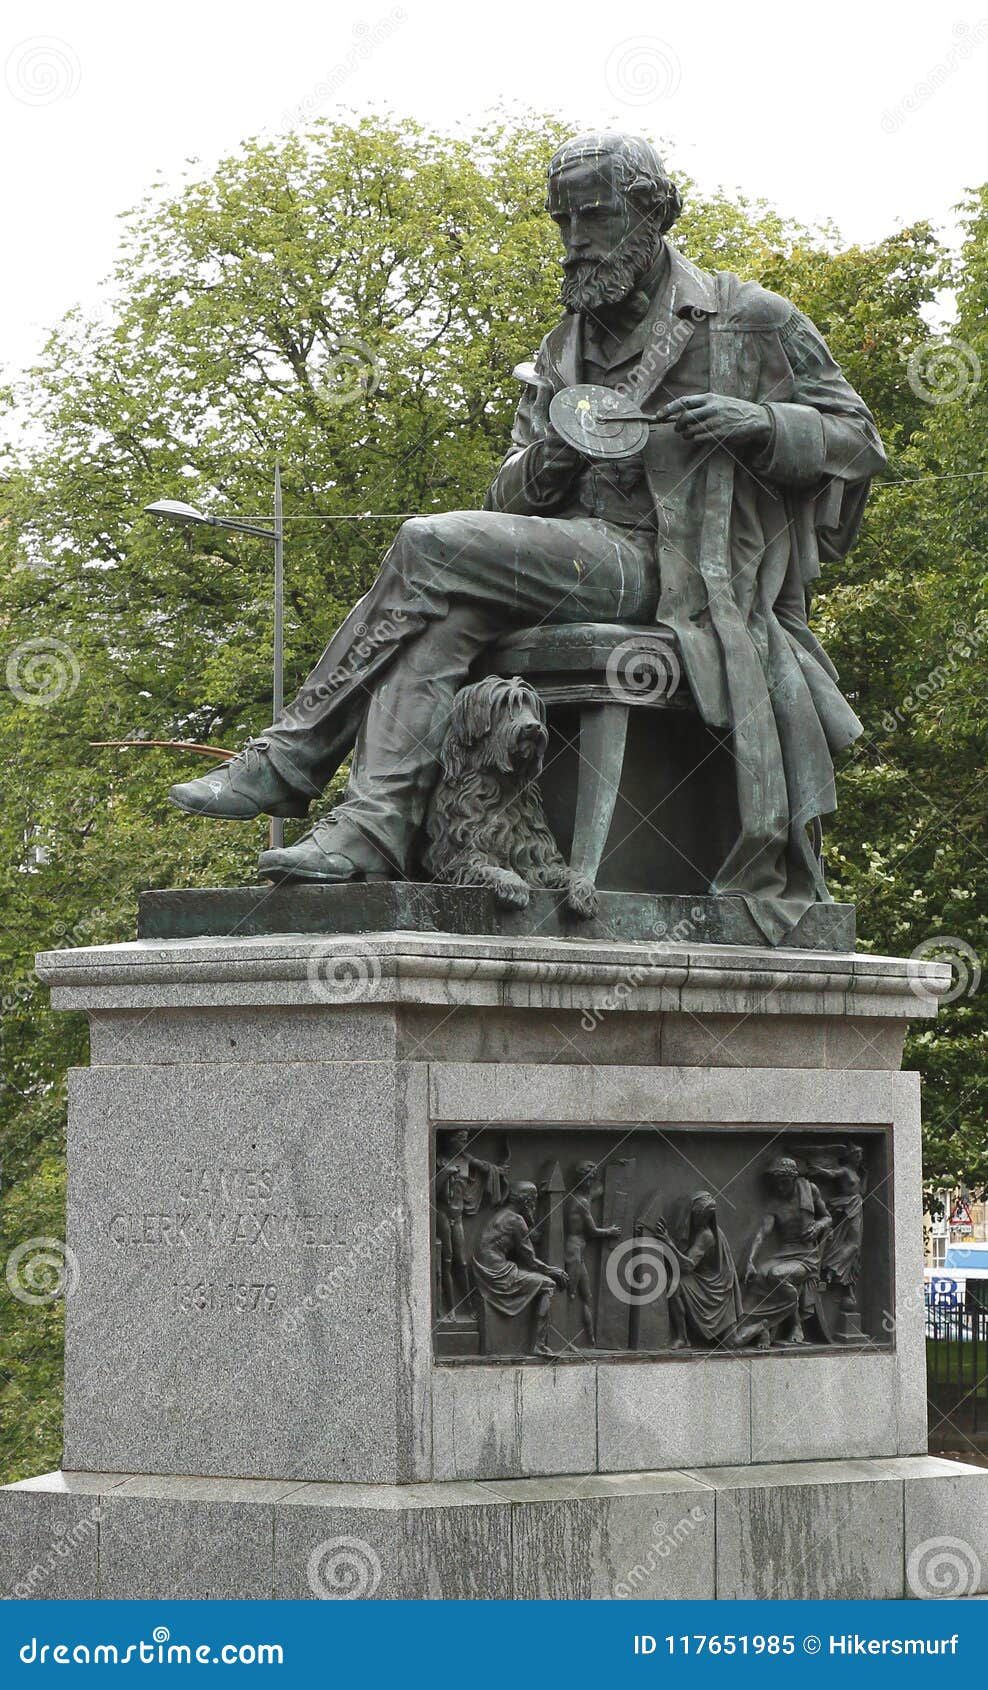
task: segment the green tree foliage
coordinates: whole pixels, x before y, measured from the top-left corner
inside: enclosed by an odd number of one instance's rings
[[[261,516],[270,508],[272,463],[282,461],[289,526],[286,637],[289,684],[301,680],[338,619],[368,583],[403,513],[476,506],[505,447],[518,387],[510,374],[559,314],[556,236],[543,212],[545,159],[569,124],[533,116],[450,138],[402,120],[331,121],[274,143],[247,142],[210,175],[154,192],[123,220],[120,258],[98,316],[68,315],[21,391],[0,400],[16,408],[21,432],[0,488],[0,612],[8,685],[0,691],[2,945],[6,984],[2,1005],[3,1255],[32,1233],[59,1235],[65,1068],[85,1060],[85,1030],[77,1018],[52,1014],[32,968],[35,949],[132,938],[137,891],[149,886],[237,883],[251,879],[263,825],[197,824],[166,805],[169,781],[202,768],[163,752],[94,750],[91,740],[174,737],[234,747],[269,721],[271,629],[269,548],[202,528],[187,538],[141,514],[152,498],[183,498],[208,509]],[[988,200],[971,198],[966,252],[952,272],[929,227],[908,228],[871,247],[845,247],[834,230],[798,227],[766,206],[688,183],[677,238],[696,262],[753,276],[796,300],[817,322],[878,416],[893,462],[855,556],[828,570],[815,615],[868,729],[842,780],[842,809],[828,845],[835,890],[858,901],[863,944],[902,953],[941,933],[985,949],[984,721],[984,390],[936,405],[905,374],[939,344],[926,319],[945,283],[957,288],[960,338],[987,363]],[[977,996],[959,998],[935,1029],[914,1035],[912,1054],[927,1076],[930,1176],[988,1181],[982,1131],[984,1014]],[[0,1408],[11,1472],[58,1461],[58,1310],[10,1302],[0,1322]]]
[[[988,784],[985,753],[988,724],[988,589],[986,583],[988,462],[988,187],[966,200],[963,247],[947,278],[957,293],[957,317],[948,332],[913,346],[900,403],[908,411],[908,395],[919,395],[921,412],[898,436],[889,479],[876,491],[862,545],[830,578],[819,627],[843,674],[853,678],[856,705],[867,730],[843,773],[832,857],[832,881],[858,903],[860,932],[869,948],[908,956],[917,947],[956,963],[952,1000],[932,1026],[917,1022],[907,1042],[907,1063],[923,1072],[925,1169],[930,1188],[968,1183],[977,1194],[988,1186],[988,1020],[985,1013],[988,982],[978,991],[982,963],[988,963]]]

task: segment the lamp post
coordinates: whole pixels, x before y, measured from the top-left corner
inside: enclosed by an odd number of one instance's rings
[[[274,513],[272,526],[257,524],[235,516],[226,517],[209,515],[182,501],[165,499],[154,502],[144,507],[147,514],[186,526],[203,525],[264,539],[273,544],[274,551],[273,632],[273,719],[278,721],[284,707],[284,537],[280,464],[276,463],[274,471]],[[276,849],[284,844],[284,822],[279,818],[271,818],[269,830],[270,846]]]

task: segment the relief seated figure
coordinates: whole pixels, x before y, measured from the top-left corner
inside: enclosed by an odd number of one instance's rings
[[[545,1356],[551,1354],[548,1344],[549,1311],[556,1287],[566,1288],[569,1278],[564,1270],[543,1262],[537,1257],[531,1239],[538,1194],[535,1183],[520,1181],[511,1186],[506,1205],[498,1210],[484,1226],[472,1260],[475,1283],[486,1308],[514,1320],[535,1305],[534,1333],[527,1353]]]
[[[771,1195],[750,1250],[744,1277],[746,1315],[766,1322],[776,1343],[791,1345],[805,1343],[803,1319],[814,1314],[825,1341],[830,1341],[817,1296],[824,1242],[832,1228],[832,1219],[816,1185],[800,1174],[795,1160],[779,1155],[765,1169]],[[766,1244],[769,1251],[758,1260]]]

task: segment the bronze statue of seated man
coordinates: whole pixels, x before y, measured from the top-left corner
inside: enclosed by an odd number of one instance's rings
[[[541,623],[592,622],[646,624],[658,617],[675,630],[685,677],[704,723],[733,738],[741,831],[710,889],[776,903],[784,929],[827,892],[806,832],[809,822],[835,808],[832,756],[861,731],[807,622],[807,591],[823,560],[842,555],[855,537],[870,479],[885,462],[870,412],[842,375],[814,326],[787,300],[730,274],[699,271],[667,240],[681,200],[653,146],[632,136],[592,133],[567,141],[549,162],[547,208],[561,236],[564,317],[543,341],[534,366],[520,367],[523,389],[509,451],[486,497],[485,509],[416,517],[403,524],[371,590],[350,612],[283,716],[220,770],[172,788],[173,801],[190,813],[231,818],[304,814],[352,750],[349,782],[343,800],[294,846],[261,855],[262,872],[317,881],[412,876],[453,698],[480,652],[509,630]],[[583,382],[607,386],[650,421],[639,453],[618,460],[588,456],[560,437],[548,415],[554,396]]]

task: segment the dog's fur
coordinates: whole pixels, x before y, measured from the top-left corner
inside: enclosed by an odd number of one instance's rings
[[[582,917],[595,914],[598,901],[592,881],[573,874],[561,855],[546,821],[538,782],[548,741],[544,703],[520,677],[507,679],[495,676],[462,688],[455,697],[442,757],[442,771],[426,820],[428,842],[423,865],[438,883],[492,887],[498,903],[522,909],[529,903],[531,887],[563,890],[567,906]]]

